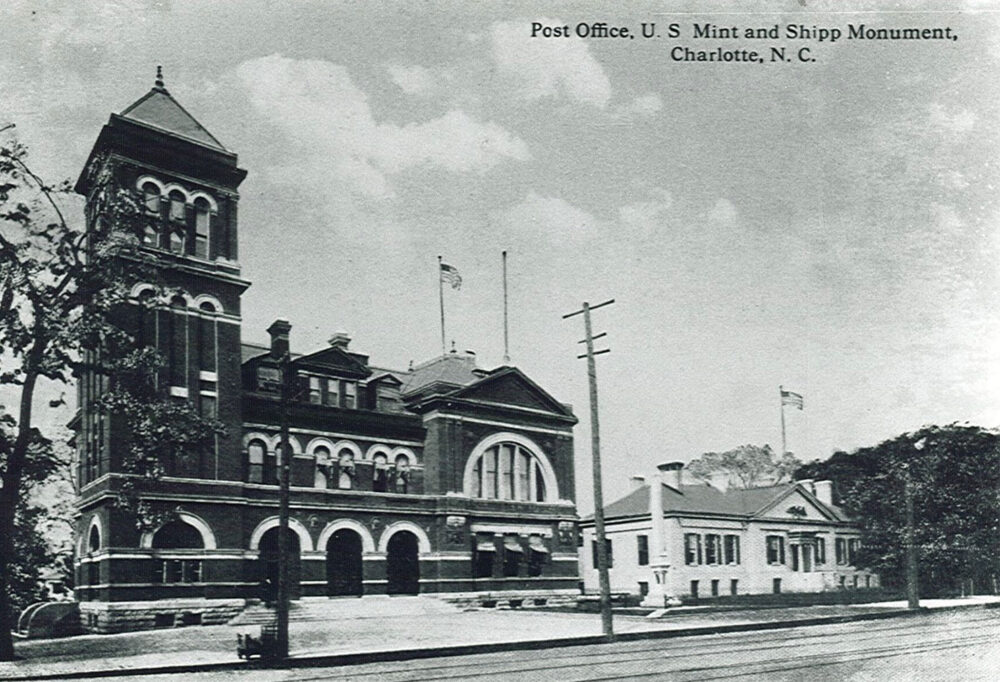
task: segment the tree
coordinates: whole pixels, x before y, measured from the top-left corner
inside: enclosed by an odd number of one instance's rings
[[[777,484],[790,480],[792,473],[802,464],[792,453],[786,453],[776,459],[775,454],[769,446],[742,445],[734,449],[721,453],[709,452],[690,462],[686,468],[689,473],[699,479],[709,483],[723,481],[727,487],[750,488]]]
[[[905,583],[906,526],[905,493],[908,482],[911,487],[915,509],[914,542],[918,550],[920,586],[923,595],[978,591],[998,592],[1000,577],[1000,432],[975,426],[953,424],[946,426],[929,426],[912,433],[905,433],[872,447],[865,448],[822,462],[812,462],[804,468],[809,477],[830,478],[839,481],[844,508],[862,528],[862,546],[857,563],[880,573],[884,584],[901,588]]]
[[[163,459],[204,445],[221,427],[216,421],[201,418],[186,404],[176,404],[157,391],[153,379],[161,362],[155,350],[139,346],[122,313],[133,305],[157,306],[157,300],[170,293],[164,286],[147,302],[133,302],[129,295],[133,282],[156,280],[155,255],[139,241],[147,219],[133,190],[116,185],[116,168],[111,157],[98,158],[89,170],[96,175],[88,205],[91,229],[74,229],[66,219],[60,204],[70,193],[69,185],[49,186],[28,167],[24,147],[13,143],[0,148],[0,355],[3,359],[0,384],[16,385],[20,399],[16,415],[9,415],[0,481],[0,661],[14,658],[11,636],[14,615],[10,589],[14,581],[15,538],[31,520],[17,512],[24,509],[25,484],[42,437],[33,422],[38,381],[70,382],[74,371],[96,372],[105,379],[106,390],[94,407],[122,418],[133,439],[127,468],[133,475],[121,494],[121,503],[136,513],[140,527],[158,520],[141,501],[144,485],[161,474]]]
[[[22,485],[23,495],[18,499],[15,511],[15,531],[13,535],[13,552],[10,558],[9,577],[10,600],[15,613],[31,603],[42,598],[44,594],[39,582],[40,569],[54,562],[54,556],[48,547],[41,528],[46,516],[46,508],[30,502],[30,492],[55,475],[59,462],[52,454],[52,443],[36,431],[32,435],[23,470]],[[6,465],[15,439],[16,420],[0,406],[0,465]]]

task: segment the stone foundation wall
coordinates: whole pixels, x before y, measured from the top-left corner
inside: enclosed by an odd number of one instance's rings
[[[87,632],[104,634],[193,625],[211,625],[224,624],[243,610],[246,602],[242,599],[175,599],[138,602],[79,602],[81,628]]]

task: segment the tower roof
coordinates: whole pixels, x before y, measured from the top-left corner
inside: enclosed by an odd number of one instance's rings
[[[226,152],[225,147],[172,97],[165,87],[162,75],[162,68],[158,66],[156,83],[148,93],[124,110],[119,116],[218,150]]]

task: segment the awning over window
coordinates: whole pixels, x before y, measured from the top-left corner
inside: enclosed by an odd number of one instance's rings
[[[549,549],[545,546],[541,537],[535,536],[531,536],[529,540],[529,547],[531,551],[542,553],[549,553]]]
[[[479,540],[476,545],[476,550],[480,552],[495,552],[495,546],[492,540]]]
[[[517,538],[513,537],[504,537],[504,548],[509,551],[516,552],[522,552],[523,550]]]

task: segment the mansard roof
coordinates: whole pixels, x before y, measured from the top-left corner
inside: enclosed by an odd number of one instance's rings
[[[765,517],[784,500],[796,493],[800,493],[829,521],[848,521],[840,508],[824,504],[802,486],[794,482],[773,486],[745,489],[733,488],[723,491],[710,485],[682,485],[677,489],[662,483],[652,483],[662,485],[662,504],[664,513],[672,515],[697,516],[701,515],[718,516]],[[650,485],[644,485],[604,508],[606,519],[649,516]]]

